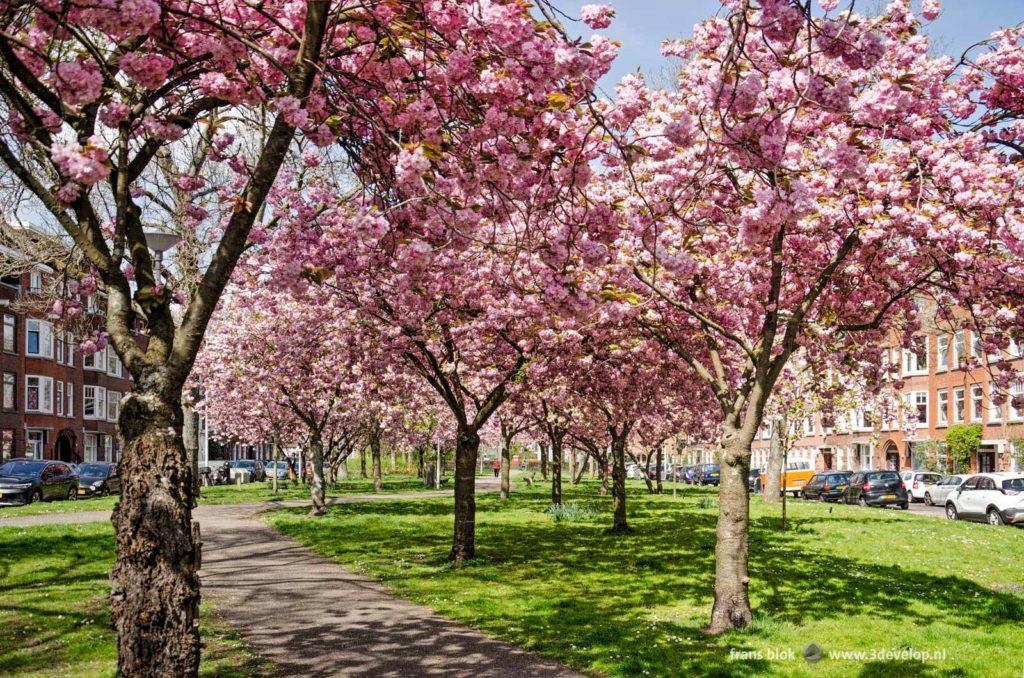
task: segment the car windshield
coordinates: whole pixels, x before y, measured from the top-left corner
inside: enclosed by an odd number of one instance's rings
[[[47,464],[34,461],[12,461],[0,466],[0,476],[37,476]]]
[[[888,481],[899,480],[899,475],[894,472],[879,472],[877,473],[873,473],[868,476],[871,480],[878,481]]]
[[[1024,491],[1024,477],[1019,478],[1015,478],[1004,480],[1002,482],[1002,489],[1011,490]]]
[[[106,476],[108,467],[106,465],[94,464],[82,464],[78,469],[79,474],[83,476]]]

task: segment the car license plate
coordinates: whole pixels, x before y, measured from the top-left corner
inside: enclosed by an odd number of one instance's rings
[[[78,492],[78,494],[82,495],[86,494],[86,490],[81,488],[79,488],[77,492]]]
[[[882,498],[887,500],[892,499],[896,499],[896,495],[894,494],[886,494],[888,495],[883,495],[883,497]]]

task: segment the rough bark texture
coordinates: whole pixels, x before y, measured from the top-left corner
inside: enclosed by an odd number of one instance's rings
[[[350,476],[348,465],[348,458],[352,452],[349,449],[343,456],[337,468],[337,477],[341,480],[347,480]]]
[[[197,498],[200,493],[199,458],[199,431],[198,418],[193,408],[184,404],[182,408],[183,416],[183,443],[192,467],[194,487],[194,493]]]
[[[197,573],[200,555],[199,525],[193,522],[191,513],[195,500],[192,466],[183,444],[181,405],[171,390],[157,387],[149,391],[135,390],[124,400],[118,423],[123,445],[119,467],[122,478],[122,493],[112,515],[118,556],[110,575],[112,616],[118,643],[119,675],[170,677],[197,674],[200,655],[199,622],[200,589]]]
[[[306,463],[307,459],[306,446],[301,446],[299,453],[299,467],[297,475],[298,481],[303,484],[307,484]]]
[[[723,437],[723,447],[720,461],[719,516],[717,525],[715,589],[715,599],[708,632],[719,633],[749,625],[752,618],[748,594],[749,575],[748,570],[749,491],[748,478],[753,433],[725,430]]]
[[[366,451],[363,447],[360,451],[360,477],[364,479],[368,477],[366,465]]]
[[[444,463],[443,450],[440,444],[437,444],[436,449],[436,462],[435,485],[435,489],[441,489],[442,485],[444,470]]]
[[[662,494],[663,490],[663,479],[662,475],[663,463],[663,450],[661,445],[659,445],[656,450],[656,467],[655,472],[656,476],[656,490],[658,494]]]
[[[510,495],[510,489],[511,441],[503,440],[501,451],[500,474],[500,499],[508,499]]]
[[[771,429],[771,434],[769,454],[765,475],[765,483],[762,489],[762,498],[765,503],[777,503],[780,499],[783,458],[781,440],[781,428],[779,422],[773,422]]]
[[[317,516],[323,515],[326,511],[324,484],[324,465],[323,444],[319,436],[315,436],[311,442],[311,457],[312,471],[311,494],[312,506],[309,514]]]
[[[626,435],[613,436],[612,451],[612,492],[614,512],[612,531],[627,531],[629,527],[627,522],[626,511],[625,466],[625,453]]]
[[[370,442],[372,465],[372,472],[373,484],[376,491],[382,491],[381,442],[379,431],[373,431],[370,436]]]
[[[453,543],[449,558],[453,564],[460,565],[475,556],[475,478],[479,439],[477,432],[469,430],[460,430],[457,434],[455,457],[455,481],[454,492],[455,514]]]
[[[547,480],[548,478],[548,451],[546,445],[542,444],[539,444],[539,447],[541,458],[540,466],[541,470],[542,479]]]
[[[274,470],[272,476],[273,493],[278,495],[279,491],[278,471],[277,470],[280,459],[280,438],[279,433],[275,430],[273,441],[273,450]]]

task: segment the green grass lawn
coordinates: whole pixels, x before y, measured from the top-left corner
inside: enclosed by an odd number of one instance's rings
[[[116,651],[107,598],[109,592],[108,573],[114,559],[113,527],[103,522],[79,525],[0,528],[0,675],[89,677],[112,676],[116,673]],[[272,667],[245,647],[239,637],[205,604],[202,610],[203,657],[200,675],[213,677],[273,676]]]
[[[267,517],[273,525],[344,565],[377,576],[398,594],[430,606],[442,614],[595,675],[966,676],[1021,676],[1024,666],[1024,530],[954,522],[886,510],[790,501],[791,529],[779,532],[778,507],[766,508],[758,497],[752,498],[751,593],[756,619],[751,629],[715,637],[703,634],[712,601],[716,507],[712,490],[682,488],[678,498],[649,496],[634,482],[629,499],[630,535],[610,535],[610,498],[597,496],[593,485],[566,489],[567,499],[580,505],[583,522],[555,522],[546,513],[548,488],[520,489],[508,503],[491,494],[478,497],[477,560],[459,570],[445,564],[452,526],[450,498],[332,506],[324,518],[306,518],[303,510],[277,509]],[[802,659],[803,648],[813,641],[829,651],[859,651],[867,654],[853,660],[826,656],[813,666]]]
[[[310,494],[308,486],[294,485],[288,482],[279,482],[279,492],[275,495],[269,482],[207,487],[203,488],[199,505],[209,504],[256,503],[271,501],[309,500]],[[117,500],[116,496],[68,501],[35,502],[26,506],[0,506],[0,517],[106,510],[112,509]],[[330,485],[327,489],[327,498],[358,494],[374,494],[372,479],[352,478]],[[391,493],[425,491],[431,489],[424,486],[422,479],[407,475],[388,475],[383,477],[383,493]],[[450,487],[450,482],[444,486]]]

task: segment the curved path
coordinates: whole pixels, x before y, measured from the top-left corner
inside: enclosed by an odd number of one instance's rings
[[[350,676],[383,677],[448,676],[548,678],[581,676],[555,661],[543,659],[463,625],[436,616],[430,609],[391,595],[378,582],[341,567],[261,522],[257,514],[266,507],[309,505],[300,501],[268,504],[201,506],[195,511],[203,538],[202,592],[255,651],[272,662],[283,676]],[[110,519],[108,511],[18,517],[0,521],[0,525],[34,525]],[[330,503],[409,499],[451,495],[451,491],[354,496],[333,499]],[[490,478],[478,480],[478,492],[495,491],[496,484]]]

